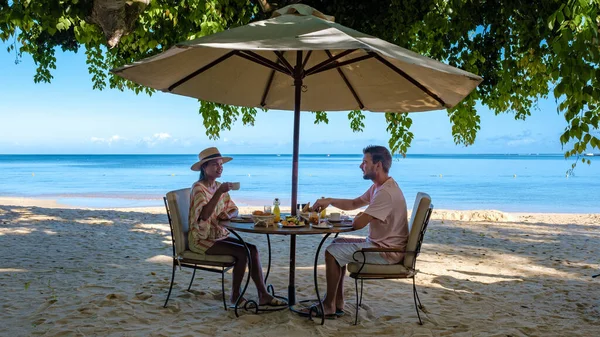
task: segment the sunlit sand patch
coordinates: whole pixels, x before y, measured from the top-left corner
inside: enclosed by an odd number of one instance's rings
[[[146,223],[142,224],[138,224],[134,227],[150,229],[155,229],[163,231],[170,231],[169,226],[168,224],[152,223]]]
[[[167,263],[171,263],[173,260],[174,259],[170,256],[164,255],[157,255],[155,256],[154,256],[145,260],[146,262],[163,264]]]
[[[0,228],[0,235],[8,235],[6,234],[15,235],[25,235],[30,234],[38,230],[36,228],[22,227],[12,227],[10,228]]]
[[[484,210],[480,211],[476,210],[472,211],[439,210],[434,210],[431,216],[431,219],[438,220],[449,220],[472,221],[486,221],[501,222],[512,221],[513,217],[509,214],[500,211],[492,210]]]
[[[78,219],[76,220],[78,223],[94,225],[114,225],[114,221],[112,220],[105,219],[101,218],[89,218],[85,219]]]
[[[47,234],[48,235],[55,235],[59,234],[57,232],[52,230],[46,230],[48,229],[44,230],[43,229],[43,233]]]
[[[130,231],[134,232],[138,232],[150,234],[161,233],[166,234],[170,233],[170,229],[169,227],[162,224],[136,224]]]
[[[20,221],[53,221],[66,222],[67,220],[63,218],[54,216],[46,215],[27,215],[20,218],[18,218],[14,221],[22,222]]]
[[[10,273],[15,272],[19,273],[24,272],[28,272],[28,270],[27,269],[13,268],[0,268],[0,273]]]

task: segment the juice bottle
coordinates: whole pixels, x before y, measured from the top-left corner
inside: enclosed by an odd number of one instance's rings
[[[278,198],[275,198],[273,205],[274,205],[273,210],[274,218],[274,222],[277,223],[281,221],[280,213],[281,215],[279,205],[280,203]]]
[[[323,208],[320,214],[320,218],[323,219],[326,217],[326,208]],[[324,199],[324,197],[323,197],[320,199]]]

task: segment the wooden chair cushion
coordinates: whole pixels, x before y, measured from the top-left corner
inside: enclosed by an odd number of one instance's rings
[[[362,274],[374,274],[391,275],[395,275],[410,274],[410,270],[405,267],[402,263],[397,264],[386,265],[372,264],[365,264],[364,268],[359,272]],[[347,270],[351,273],[358,273],[361,267],[362,263],[352,262],[347,265]]]
[[[195,260],[198,264],[202,264],[202,262],[208,262],[219,263],[230,264],[235,262],[234,257],[229,255],[208,255],[196,253],[190,250],[186,250],[179,255],[188,263],[194,263]]]

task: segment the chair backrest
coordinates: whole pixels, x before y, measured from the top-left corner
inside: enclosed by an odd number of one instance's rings
[[[413,207],[410,221],[408,225],[409,236],[406,248],[407,253],[405,254],[404,261],[404,266],[408,268],[414,268],[417,256],[420,251],[421,245],[433,206],[431,204],[431,198],[427,193],[419,192],[416,197],[415,203]]]
[[[190,188],[186,188],[168,192],[166,196],[166,201],[168,205],[167,210],[171,227],[174,249],[174,254],[177,255],[188,249],[189,214],[190,200]]]

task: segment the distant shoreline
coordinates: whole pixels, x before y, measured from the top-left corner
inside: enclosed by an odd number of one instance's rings
[[[152,213],[157,213],[164,212],[164,205],[162,199],[151,199],[158,202],[154,205],[141,205],[133,203],[125,204],[121,206],[105,206],[97,207],[86,205],[71,204],[64,202],[64,199],[58,198],[12,197],[0,196],[0,206],[32,207],[51,208],[106,210],[118,210],[122,211],[135,210],[143,210]],[[482,219],[494,219],[497,221],[508,221],[515,217],[534,215],[550,215],[554,214],[568,216],[600,215],[600,213],[546,212],[519,212],[501,211],[493,209],[474,209],[462,210],[434,209],[433,219],[451,220],[478,221]],[[258,209],[262,209],[265,203],[255,200],[236,200],[241,213],[246,214]],[[282,207],[282,212],[290,212],[290,207]],[[350,215],[356,214],[359,210],[344,212]],[[104,198],[86,198],[92,200],[100,200]],[[410,204],[408,210],[410,214],[412,204]]]

